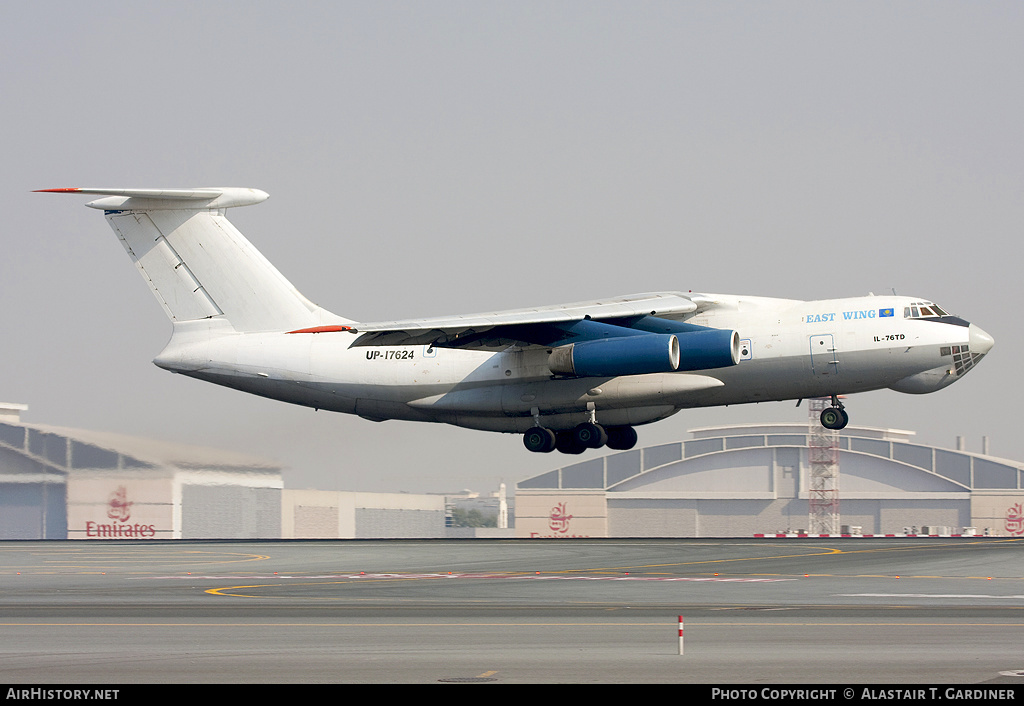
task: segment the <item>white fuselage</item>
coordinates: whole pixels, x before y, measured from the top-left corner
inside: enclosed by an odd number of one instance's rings
[[[837,395],[887,388],[915,394],[939,390],[963,376],[994,344],[984,331],[928,302],[894,296],[811,301],[671,292],[628,294],[597,300],[455,316],[360,323],[330,312],[304,297],[228,220],[226,210],[263,202],[269,194],[249,187],[208,187],[183,189],[70,187],[42,191],[102,196],[86,205],[101,211],[174,327],[172,339],[154,362],[165,369],[265,397],[376,420],[401,419],[445,423],[484,430],[523,433],[523,445],[531,452],[581,453],[588,448],[631,449],[638,440],[633,426],[656,421],[685,408],[829,396],[833,405],[821,413],[822,426],[841,430],[850,420]]]
[[[359,334],[346,331],[315,333],[235,333],[225,322],[193,321],[176,325],[174,337],[155,362],[163,368],[258,395],[302,405],[358,415],[372,420],[401,419],[438,422],[491,431],[524,432],[541,420],[548,429],[568,429],[591,418],[604,425],[635,425],[656,421],[686,408],[846,394],[886,388],[915,393],[932,392],[956,381],[991,347],[992,339],[975,326],[954,317],[913,318],[904,314],[918,301],[907,297],[875,296],[810,302],[725,295],[692,295],[701,305],[685,323],[739,332],[741,361],[734,366],[705,370],[613,377],[561,377],[552,375],[545,347],[512,347],[499,351],[419,346],[353,346]]]

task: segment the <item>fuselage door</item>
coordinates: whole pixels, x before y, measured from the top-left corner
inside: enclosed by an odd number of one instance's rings
[[[830,376],[838,374],[838,363],[837,352],[832,334],[810,336],[810,352],[813,375],[818,376]]]

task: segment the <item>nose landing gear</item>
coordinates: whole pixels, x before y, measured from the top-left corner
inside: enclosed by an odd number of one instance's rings
[[[831,395],[832,406],[823,410],[820,416],[820,423],[824,428],[832,430],[839,430],[845,428],[849,422],[849,416],[836,394]]]

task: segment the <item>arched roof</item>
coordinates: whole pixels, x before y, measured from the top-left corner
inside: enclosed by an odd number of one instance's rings
[[[0,422],[0,450],[23,458],[34,466],[52,473],[64,474],[75,469],[138,469],[142,471],[154,468],[238,472],[281,473],[281,467],[262,458],[223,450],[198,447],[104,432],[7,422]]]
[[[727,467],[731,458],[737,468],[745,465],[744,455],[754,450],[784,448],[807,449],[810,430],[807,424],[792,423],[710,427],[691,430],[693,439],[624,451],[554,469],[517,483],[521,490],[561,489],[602,490],[610,493],[634,491],[644,486],[653,487],[662,482],[667,474],[681,473],[699,459],[714,459],[718,468]],[[890,468],[906,471],[900,485],[916,492],[960,492],[1024,489],[1024,463],[963,451],[944,449],[911,442],[914,432],[866,427],[848,427],[839,433],[840,469],[845,464],[864,469],[867,465],[855,461],[878,461]],[[864,488],[869,488],[872,479],[863,480]]]

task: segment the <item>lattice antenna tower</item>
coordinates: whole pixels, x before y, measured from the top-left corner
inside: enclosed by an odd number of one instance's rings
[[[839,494],[839,434],[837,430],[828,430],[820,424],[820,416],[822,411],[831,406],[831,398],[813,398],[808,401],[809,416],[808,457],[810,471],[809,504],[809,534],[838,534],[840,529]]]

